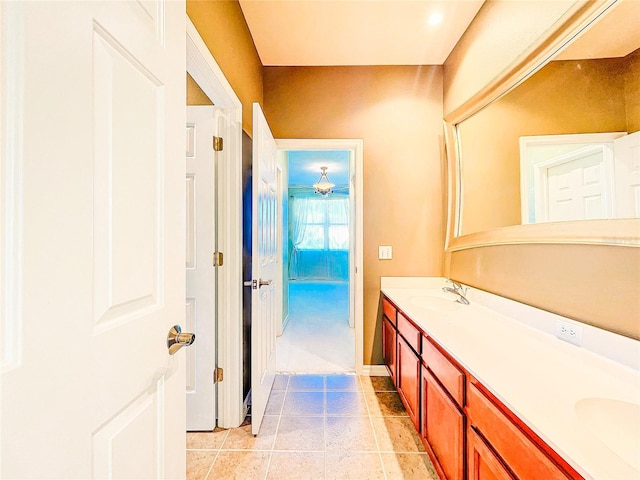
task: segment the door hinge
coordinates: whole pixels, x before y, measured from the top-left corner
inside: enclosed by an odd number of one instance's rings
[[[213,139],[213,147],[214,151],[222,151],[223,149],[223,138],[221,137],[214,136]]]
[[[214,369],[213,376],[213,383],[218,383],[222,381],[223,381],[223,369],[219,367],[218,367]]]
[[[223,253],[221,252],[214,252],[213,255],[212,261],[212,265],[215,267],[219,267],[223,266]]]

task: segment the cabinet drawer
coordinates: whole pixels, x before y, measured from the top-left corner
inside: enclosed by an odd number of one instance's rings
[[[422,335],[421,331],[416,328],[402,313],[398,312],[397,315],[397,327],[398,331],[405,339],[410,346],[419,354],[421,353],[421,341]]]
[[[566,473],[544,453],[539,445],[533,441],[515,424],[481,391],[471,382],[467,392],[467,411],[472,425],[480,431],[504,462],[520,480],[564,480],[581,477],[574,477]]]
[[[422,343],[422,356],[423,360],[427,366],[433,373],[461,408],[464,404],[464,398],[465,378],[464,373],[433,345],[429,339],[425,337]]]
[[[395,307],[390,301],[383,297],[382,300],[382,306],[384,315],[385,315],[394,326],[396,325],[396,309]]]

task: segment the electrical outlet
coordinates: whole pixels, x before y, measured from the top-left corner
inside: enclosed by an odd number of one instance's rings
[[[556,337],[560,339],[568,342],[581,347],[582,341],[582,327],[575,324],[559,320],[556,325]]]

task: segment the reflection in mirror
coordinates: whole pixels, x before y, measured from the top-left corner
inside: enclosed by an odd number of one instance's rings
[[[457,125],[460,152],[461,192],[457,235],[465,235],[505,226],[554,221],[639,217],[640,207],[640,91],[640,9],[636,2],[624,1],[571,46],[516,88],[481,111]],[[626,33],[624,25],[632,25]]]

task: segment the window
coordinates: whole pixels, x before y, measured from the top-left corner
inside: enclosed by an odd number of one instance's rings
[[[300,250],[349,250],[349,200],[347,196],[332,196],[324,198],[302,197],[293,197],[292,208],[293,212],[291,237],[296,248]]]

